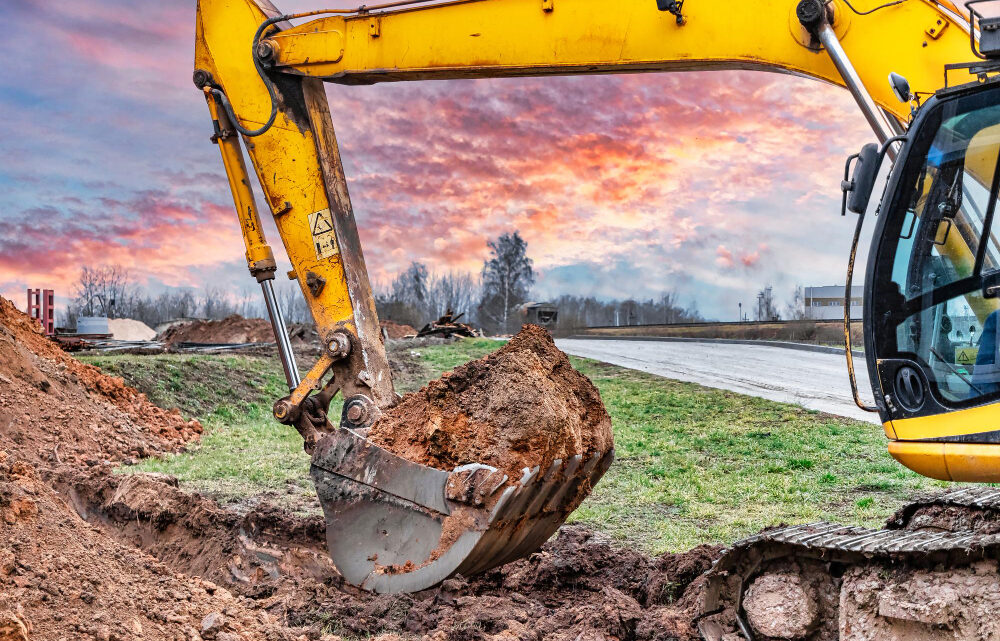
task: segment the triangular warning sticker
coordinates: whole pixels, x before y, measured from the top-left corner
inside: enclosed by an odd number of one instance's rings
[[[963,351],[960,351],[957,360],[958,363],[963,364],[969,364],[971,361],[967,352]]]
[[[320,234],[331,232],[333,231],[333,221],[331,212],[328,210],[323,210],[312,215],[314,218],[311,232],[313,236]]]

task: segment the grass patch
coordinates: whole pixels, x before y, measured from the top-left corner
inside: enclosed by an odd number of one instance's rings
[[[916,491],[942,484],[925,479],[896,464],[887,453],[885,437],[879,427],[775,402],[680,382],[575,357],[572,363],[598,385],[613,422],[617,453],[616,463],[571,520],[591,525],[652,553],[683,550],[704,542],[728,543],[771,525],[827,520],[877,527]],[[316,509],[305,455],[295,431],[272,422],[269,404],[284,392],[278,362],[233,356],[125,357],[94,357],[90,360],[134,382],[137,374],[161,397],[211,412],[200,416],[208,429],[202,440],[187,453],[142,463],[134,469],[174,474],[191,487],[233,503],[261,493],[304,509]],[[449,344],[402,348],[423,366],[406,368],[397,388],[410,391],[446,371],[498,348],[501,341],[469,339]],[[185,368],[172,359],[204,359],[213,362],[190,365],[206,390],[191,394],[180,381],[160,390],[157,369]],[[248,377],[262,381],[254,399],[228,403],[217,388]],[[132,359],[146,364],[133,368]]]
[[[243,405],[264,402],[269,404],[286,393],[284,376],[277,359],[237,355],[200,355],[166,354],[156,355],[104,354],[79,356],[81,361],[97,366],[110,375],[124,378],[128,384],[143,392],[154,404],[167,409],[178,408],[185,417],[204,419],[223,408],[239,408]]]

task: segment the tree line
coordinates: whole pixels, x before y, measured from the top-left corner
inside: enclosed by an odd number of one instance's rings
[[[512,334],[523,324],[522,306],[532,301],[530,294],[537,278],[526,241],[516,232],[502,235],[488,242],[488,254],[479,273],[454,271],[434,273],[423,263],[415,261],[393,278],[374,284],[374,295],[379,318],[409,325],[417,329],[450,311],[463,315],[462,320],[490,334]],[[120,266],[84,267],[74,291],[74,297],[59,324],[72,328],[78,316],[134,317],[152,327],[173,319],[189,317],[216,319],[236,314],[246,317],[267,317],[259,290],[249,285],[238,294],[210,287],[199,290],[185,289],[151,295],[134,283],[128,271]],[[688,323],[704,321],[695,304],[682,305],[676,292],[665,292],[658,297],[646,299],[602,300],[592,296],[564,295],[553,301],[559,311],[556,333],[566,334],[579,327]],[[274,288],[287,323],[312,323],[307,303],[296,282],[277,280]],[[764,305],[765,313],[774,313],[772,300]]]

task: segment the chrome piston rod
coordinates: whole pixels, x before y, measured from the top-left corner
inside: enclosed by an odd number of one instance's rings
[[[279,355],[289,389],[293,390],[297,388],[301,381],[287,329],[274,292],[272,278],[260,282],[271,325],[274,332]]]
[[[847,87],[861,109],[867,121],[873,129],[880,143],[883,144],[896,134],[893,127],[886,120],[883,112],[873,100],[843,48],[833,28],[827,21],[823,20],[820,24],[815,27],[815,33],[826,50],[844,80]],[[891,160],[895,160],[895,151],[891,146],[887,152]]]

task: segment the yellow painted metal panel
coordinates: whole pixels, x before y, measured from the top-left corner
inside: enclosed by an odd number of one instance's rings
[[[923,476],[948,481],[979,483],[1000,483],[1000,445],[946,443],[894,442],[889,445],[889,452],[902,464]]]
[[[945,414],[897,420],[893,421],[893,427],[897,438],[901,440],[918,440],[981,433],[1000,429],[1000,406],[992,404],[959,410],[955,410]]]
[[[803,32],[795,16],[796,1],[765,2],[725,1],[688,3],[684,6],[685,24],[679,27],[671,14],[658,11],[650,0],[561,0],[548,12],[538,0],[473,0],[442,5],[422,7],[380,15],[378,37],[372,36],[371,16],[324,17],[283,33],[282,42],[319,30],[344,31],[346,43],[343,57],[335,61],[312,58],[307,65],[277,58],[296,72],[346,83],[443,78],[747,68],[802,74],[837,84],[843,84],[827,53],[802,46]],[[935,3],[919,0],[896,5],[863,17],[853,14],[837,0],[835,25],[844,47],[876,102],[905,120],[910,108],[897,102],[886,79],[891,70],[907,76],[914,91],[931,92],[943,85],[943,65],[970,59],[968,33],[957,23],[932,38],[926,33],[928,26],[948,17]]]
[[[923,476],[946,481],[953,480],[949,474],[944,455],[944,444],[934,443],[890,442],[889,447],[889,452],[895,459],[905,466]]]

